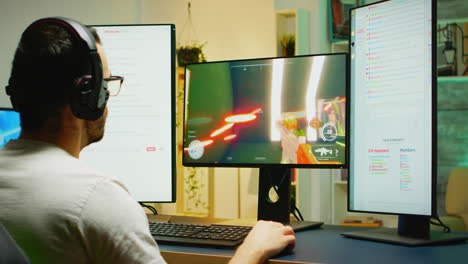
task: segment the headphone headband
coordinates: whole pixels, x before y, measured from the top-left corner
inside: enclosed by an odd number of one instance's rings
[[[82,24],[75,20],[69,18],[63,17],[50,17],[37,20],[30,25],[27,30],[36,24],[43,23],[51,22],[59,24],[66,28],[68,32],[72,34],[77,39],[85,42],[87,45],[90,51],[97,51],[96,42],[94,38],[90,32]]]
[[[85,48],[84,54],[86,54],[91,67],[91,74],[87,74],[79,77],[73,81],[74,85],[71,95],[70,102],[72,111],[75,116],[82,119],[91,120],[96,120],[101,117],[104,112],[107,101],[109,95],[104,83],[103,76],[102,63],[97,50],[96,41],[91,32],[88,28],[77,21],[69,18],[61,17],[49,17],[37,20],[30,25],[25,31],[31,30],[34,25],[45,23],[53,23],[59,25],[72,35],[74,41],[83,44],[81,49]],[[17,92],[15,88],[14,78],[10,78],[10,82],[6,88],[7,94],[11,96],[12,106],[19,112],[18,106],[16,103]]]

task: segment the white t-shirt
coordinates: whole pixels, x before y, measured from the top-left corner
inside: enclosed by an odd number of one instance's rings
[[[54,145],[42,142],[27,140],[14,140],[6,144],[0,151],[0,220],[18,244],[26,253],[33,263],[165,263],[156,244],[149,231],[147,218],[142,208],[129,194],[124,185],[117,180],[106,176],[91,168],[62,149]]]

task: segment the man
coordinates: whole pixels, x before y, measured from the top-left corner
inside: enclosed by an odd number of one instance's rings
[[[130,196],[122,183],[89,167],[79,160],[80,151],[88,145],[98,141],[103,137],[107,111],[106,103],[109,95],[109,87],[121,84],[121,78],[111,76],[108,64],[97,34],[75,21],[64,18],[49,18],[37,21],[28,27],[23,34],[15,54],[7,92],[11,97],[12,104],[20,114],[22,131],[19,139],[8,143],[0,150],[0,220],[33,263],[165,263],[149,231],[146,215],[137,202]],[[232,259],[231,263],[259,263],[287,248],[294,247],[295,239],[292,229],[277,223],[260,221],[253,229]]]

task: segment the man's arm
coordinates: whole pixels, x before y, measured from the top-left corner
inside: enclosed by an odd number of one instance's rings
[[[294,248],[296,240],[293,229],[289,226],[286,226],[280,223],[268,221],[259,221],[253,228],[242,244],[238,249],[229,264],[257,264],[265,262],[269,258],[279,253],[285,249],[290,251]]]

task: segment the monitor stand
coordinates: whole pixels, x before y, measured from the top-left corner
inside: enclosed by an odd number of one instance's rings
[[[284,224],[289,225],[296,231],[318,228],[322,226],[324,222],[300,221],[290,221],[291,199],[290,195],[291,191],[291,181],[292,169],[287,167],[275,166],[265,167],[260,168],[259,183],[258,208],[258,220],[264,220],[280,222]]]
[[[430,217],[426,216],[410,215],[399,215],[398,224],[398,229],[386,228],[379,228],[375,229],[358,231],[342,233],[343,236],[351,238],[361,239],[379,242],[403,245],[408,246],[419,246],[454,243],[461,242],[468,240],[468,235],[455,234],[451,233],[447,233],[440,231],[430,231]]]

